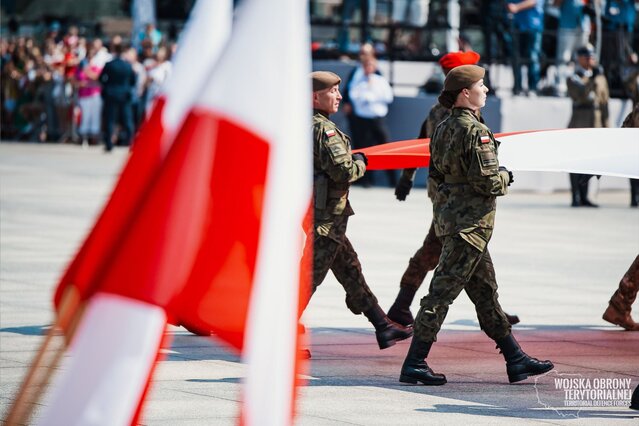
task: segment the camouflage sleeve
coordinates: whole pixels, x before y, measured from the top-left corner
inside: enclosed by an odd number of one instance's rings
[[[362,160],[353,161],[350,148],[345,140],[336,132],[319,127],[315,127],[314,132],[315,141],[318,141],[320,150],[320,167],[334,182],[354,182],[363,176],[366,170],[366,165]]]
[[[492,134],[486,133],[482,135],[481,131],[470,132],[468,136],[471,140],[469,156],[468,172],[467,177],[472,188],[477,192],[486,196],[500,196],[506,194],[509,180],[509,176],[507,172],[500,172],[497,154],[497,145]]]
[[[429,169],[427,184],[427,192],[428,196],[431,200],[434,199],[435,195],[440,184],[444,182],[444,176],[436,167],[431,165]]]

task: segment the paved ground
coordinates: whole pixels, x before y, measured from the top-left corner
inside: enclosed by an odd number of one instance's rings
[[[363,316],[354,316],[345,308],[343,290],[331,276],[319,289],[303,318],[308,328],[313,358],[308,365],[308,383],[300,391],[297,425],[398,425],[447,424],[497,425],[530,424],[585,425],[639,424],[639,412],[629,410],[619,398],[596,400],[611,406],[575,407],[565,405],[590,401],[580,397],[572,398],[562,389],[563,379],[581,379],[581,390],[606,384],[609,390],[624,391],[639,385],[639,333],[625,332],[600,320],[607,301],[639,249],[639,210],[628,208],[629,192],[601,192],[597,197],[601,209],[570,209],[568,193],[536,194],[516,191],[499,201],[497,229],[490,246],[499,281],[502,304],[508,312],[518,314],[523,321],[513,331],[528,354],[555,361],[556,369],[551,374],[509,386],[502,358],[479,329],[473,308],[465,294],[453,305],[428,361],[436,371],[445,373],[450,383],[441,387],[403,386],[396,379],[409,342],[378,351],[372,329]],[[3,417],[52,317],[51,296],[56,282],[98,212],[127,153],[122,148],[109,155],[94,147],[2,143],[0,147],[0,411]],[[194,336],[180,328],[172,328],[173,343],[155,376],[142,421],[145,425],[231,425],[236,421],[240,382],[245,372],[237,357],[218,343]],[[367,279],[385,309],[392,303],[406,262],[421,243],[432,214],[424,190],[415,190],[405,203],[396,202],[389,188],[354,189],[351,197],[355,212],[348,234],[359,253]]]

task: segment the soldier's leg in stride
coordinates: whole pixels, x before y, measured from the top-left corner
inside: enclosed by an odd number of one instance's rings
[[[337,279],[346,291],[346,303],[349,309],[355,314],[363,313],[375,328],[378,345],[382,349],[392,346],[398,341],[408,338],[412,335],[412,330],[390,321],[379,305],[377,299],[368,286],[363,275],[361,265],[357,255],[348,238],[344,235],[344,240],[332,265],[331,269]]]
[[[627,330],[635,331],[639,331],[639,324],[634,321],[631,316],[631,307],[635,300],[639,289],[639,257],[638,255],[622,278],[617,289],[609,301],[609,305],[603,315],[603,319],[613,324],[618,325]]]
[[[428,272],[434,269],[437,265],[441,253],[442,247],[440,240],[436,237],[432,221],[430,227],[422,245],[410,260],[408,266],[403,275],[400,282],[400,289],[395,301],[388,312],[389,318],[398,323],[406,326],[412,324],[414,321],[410,308],[416,293],[423,282]]]
[[[301,316],[317,288],[324,280],[336,257],[340,247],[340,243],[331,238],[319,235],[316,231],[311,234],[307,234],[307,239],[302,258],[302,265],[308,264],[308,259],[311,255],[311,247],[312,249],[312,286],[309,290],[309,294],[305,301],[300,305],[299,316]],[[313,240],[311,245],[310,240],[311,237]]]
[[[427,294],[420,302],[421,307],[415,320],[414,329],[414,337],[401,369],[400,382],[416,384],[420,382],[426,385],[441,385],[447,382],[444,375],[436,373],[429,367],[425,360],[446,316],[449,307],[463,289],[473,273],[482,255],[480,251],[466,242],[458,235],[443,237],[442,252]]]
[[[510,334],[511,330],[510,324],[498,301],[497,285],[494,268],[488,249],[486,249],[473,275],[467,284],[465,290],[475,307],[481,329],[492,339],[496,340]]]
[[[298,312],[298,319],[301,317],[317,287],[323,282],[333,261],[339,250],[340,244],[333,239],[317,234],[317,232],[307,233],[303,255],[301,261],[302,270],[306,269],[306,273],[312,273],[311,288],[305,290],[308,292],[306,299],[301,300]],[[308,348],[302,348],[299,355],[303,359],[311,359],[311,353]],[[305,333],[305,329],[301,323],[298,323],[298,327]]]
[[[510,383],[521,381],[530,376],[541,374],[551,370],[554,366],[549,360],[542,361],[528,356],[521,348],[512,334],[510,325],[498,301],[497,286],[493,264],[489,253],[486,248],[472,276],[464,289],[475,306],[480,326],[485,333],[496,342],[502,353],[506,362],[508,379]]]

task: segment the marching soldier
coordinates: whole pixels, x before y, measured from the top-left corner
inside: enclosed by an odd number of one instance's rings
[[[355,315],[363,313],[375,327],[377,341],[380,349],[385,349],[412,335],[412,329],[404,327],[391,321],[380,307],[376,298],[366,283],[358,257],[346,234],[348,218],[354,214],[348,199],[350,185],[363,176],[366,170],[367,159],[362,153],[351,154],[350,138],[345,134],[329,119],[329,115],[337,112],[342,97],[339,90],[340,79],[334,72],[318,71],[311,74],[313,89],[313,110],[314,215],[313,224],[305,227],[307,236],[303,262],[308,261],[312,247],[313,265],[313,274],[311,296],[331,270],[346,292],[346,305]],[[310,295],[302,309],[302,313],[310,300]]]
[[[437,266],[442,248],[441,243],[435,234],[433,223],[432,222],[422,245],[411,258],[400,282],[400,289],[395,301],[388,311],[388,315],[390,319],[405,326],[413,324],[414,320],[410,308],[416,293],[423,282],[428,272],[433,270]],[[466,52],[451,52],[440,58],[439,62],[445,75],[457,66],[466,65],[476,65],[480,58],[480,54],[472,51]],[[431,109],[426,119],[422,124],[418,138],[430,138],[433,134],[436,126],[450,115],[450,110],[437,102]],[[410,192],[417,169],[404,169],[395,189],[395,196],[400,201],[404,201]],[[518,324],[519,318],[515,315],[506,315],[510,324]]]
[[[478,120],[478,112],[485,104],[488,89],[483,83],[485,69],[475,65],[464,65],[451,70],[446,77],[443,91],[439,98],[440,103],[451,110],[451,115],[438,125],[431,140],[431,161],[428,190],[433,203],[434,228],[436,235],[442,242],[442,252],[427,295],[421,300],[421,306],[414,323],[414,335],[401,370],[399,382],[430,385],[442,385],[446,383],[446,376],[434,372],[425,361],[451,304],[464,289],[475,306],[481,329],[497,343],[505,359],[508,378],[511,383],[523,380],[530,376],[545,373],[554,367],[551,361],[540,361],[525,354],[511,333],[511,327],[498,301],[497,286],[493,265],[487,246],[493,231],[496,207],[496,197],[505,195],[513,180],[512,173],[498,164],[498,144],[490,130]]]

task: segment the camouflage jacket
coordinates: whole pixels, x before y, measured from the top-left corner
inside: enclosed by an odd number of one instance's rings
[[[332,236],[334,222],[336,217],[353,215],[353,211],[348,200],[348,193],[351,183],[362,177],[365,173],[366,167],[364,161],[353,161],[352,158],[350,138],[337,128],[335,124],[322,112],[315,110],[313,117],[313,157],[314,179],[314,225],[316,232],[324,236]]]
[[[432,138],[430,146],[431,155],[428,190],[433,203],[434,222],[436,234],[440,236],[458,234],[482,251],[491,236],[495,216],[496,196],[506,195],[509,179],[507,171],[499,172],[498,151],[498,143],[487,126],[480,122],[473,112],[464,108],[453,108],[449,117],[438,125]]]

